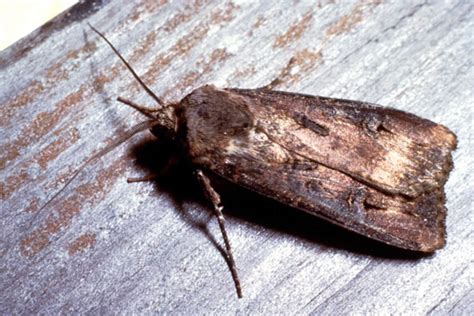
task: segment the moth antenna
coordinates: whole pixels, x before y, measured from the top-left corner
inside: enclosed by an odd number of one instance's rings
[[[138,111],[144,115],[152,119],[155,119],[155,116],[151,113],[155,112],[157,112],[160,110],[152,110],[144,108],[141,106],[130,100],[126,99],[122,97],[118,97],[117,100],[118,101],[127,105]]]
[[[102,37],[111,48],[114,52],[121,60],[134,77],[139,83],[142,87],[160,106],[164,106],[164,104],[162,100],[146,85],[134,70],[131,66],[120,53],[106,37],[99,31],[89,23],[88,22],[89,27],[101,37]]]
[[[144,115],[150,118],[155,121],[159,121],[162,123],[156,125],[161,125],[166,128],[173,131],[176,127],[176,122],[168,116],[166,114],[166,110],[171,107],[173,107],[172,103],[167,104],[159,109],[151,109],[145,108],[141,106],[130,100],[120,97],[117,98],[118,101],[127,105]]]
[[[150,120],[138,124],[132,127],[121,136],[113,141],[113,143],[109,145],[102,149],[84,162],[72,175],[66,182],[61,189],[50,198],[36,213],[39,214],[39,212],[47,206],[61,194],[65,189],[79,174],[87,165],[108,153],[129,139],[136,134],[152,127],[159,124],[159,122],[155,120]]]

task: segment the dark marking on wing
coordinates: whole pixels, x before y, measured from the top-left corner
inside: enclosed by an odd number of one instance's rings
[[[293,118],[297,123],[306,128],[308,128],[314,132],[322,136],[326,136],[329,135],[329,129],[321,124],[318,123],[312,120],[302,113],[293,113]]]

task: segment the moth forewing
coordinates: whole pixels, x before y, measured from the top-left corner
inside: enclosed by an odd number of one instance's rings
[[[358,102],[259,89],[251,90],[219,89],[209,85],[195,90],[181,102],[180,122],[186,129],[185,141],[191,161],[233,182],[364,235],[401,248],[431,253],[445,244],[445,202],[443,186],[452,167],[451,151],[456,147],[456,137],[445,127],[404,112]]]

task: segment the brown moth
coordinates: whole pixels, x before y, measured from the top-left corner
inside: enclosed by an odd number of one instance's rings
[[[152,133],[160,138],[171,137],[182,149],[185,157],[195,168],[196,174],[216,213],[223,236],[232,273],[239,297],[242,293],[229,241],[225,230],[220,199],[207,175],[212,173],[251,190],[324,219],[360,234],[400,248],[423,252],[432,252],[445,246],[445,219],[446,215],[444,185],[452,168],[451,152],[456,148],[456,136],[445,127],[405,112],[368,103],[275,91],[265,88],[247,90],[230,88],[221,89],[208,85],[196,89],[178,103],[165,105],[143,82],[107,39],[91,26],[113,49],[144,88],[162,107],[157,110],[145,109],[123,98],[118,99],[148,116],[150,120],[134,128],[128,135],[150,128]],[[124,138],[117,141],[114,146],[124,141]]]
[[[199,168],[213,172],[235,183],[374,239],[405,249],[430,252],[445,246],[445,201],[443,186],[452,167],[451,151],[456,147],[456,137],[447,128],[405,112],[360,102],[265,90],[218,89],[212,86],[203,86],[185,97],[176,107],[177,131],[191,161]]]

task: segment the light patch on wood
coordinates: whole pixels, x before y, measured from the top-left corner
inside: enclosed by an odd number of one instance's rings
[[[36,161],[42,169],[46,168],[47,164],[58,156],[71,145],[75,143],[79,138],[79,131],[75,128],[71,128],[67,133],[46,146],[36,157]]]
[[[125,19],[124,21],[128,21],[135,22],[141,19],[144,14],[149,14],[155,12],[160,8],[168,3],[168,1],[166,0],[160,0],[156,1],[146,1],[139,6],[134,7]]]
[[[27,147],[33,142],[50,132],[54,127],[67,112],[70,108],[82,101],[85,97],[91,93],[87,83],[80,87],[77,91],[70,94],[61,101],[56,104],[54,110],[50,112],[41,112],[34,117],[31,124],[22,129],[22,131],[17,139],[13,140],[1,147],[0,153],[0,169],[4,168],[8,161],[13,160],[20,155],[20,148]]]
[[[75,190],[75,194],[66,198],[67,199],[57,201],[54,205],[51,205],[54,209],[43,223],[38,225],[39,227],[20,240],[20,251],[23,256],[31,258],[47,247],[52,242],[51,238],[56,234],[70,225],[74,217],[78,215],[82,206],[84,203],[95,204],[101,201],[103,197],[107,195],[113,186],[108,185],[120,176],[125,168],[125,160],[116,160],[106,169],[101,170],[93,181],[78,186]]]
[[[65,63],[69,61],[70,62],[74,59],[83,58],[81,53],[87,53],[95,51],[97,47],[96,47],[95,43],[88,42],[81,48],[68,51],[65,55],[66,56],[44,70],[44,74],[45,82],[42,82],[35,80],[25,88],[17,93],[16,96],[3,105],[2,111],[0,111],[0,126],[5,126],[9,124],[9,120],[19,108],[27,105],[40,96],[50,91],[61,82],[60,81],[65,80],[69,77],[69,73],[75,69],[70,67],[68,68],[64,67]]]
[[[145,73],[141,78],[146,82],[151,82],[156,80],[157,76],[178,57],[187,55],[191,50],[196,45],[202,41],[209,31],[211,26],[221,24],[223,21],[227,23],[234,19],[234,11],[236,7],[232,5],[228,5],[225,9],[218,9],[213,11],[210,16],[210,20],[206,20],[202,21],[189,32],[183,36],[167,51],[158,55],[157,57]],[[138,84],[133,83],[138,89]]]
[[[149,52],[149,51],[153,46],[157,37],[155,31],[151,31],[142,39],[137,43],[137,47],[133,52],[127,59],[127,60],[130,64],[134,64],[136,62],[144,55]]]
[[[180,25],[191,20],[194,16],[198,14],[200,10],[206,7],[210,2],[209,0],[203,1],[195,1],[189,4],[181,11],[175,14],[168,20],[164,23],[163,30],[166,32],[172,32]]]
[[[186,6],[183,10],[178,12],[165,22],[165,24],[156,31],[152,31],[146,35],[144,39],[140,40],[136,48],[127,60],[131,63],[137,62],[140,58],[150,51],[155,43],[157,37],[157,33],[161,30],[169,33],[173,31],[180,25],[188,21],[202,9],[210,2],[208,1],[198,1]]]
[[[31,124],[25,127],[18,138],[7,143],[0,148],[0,170],[6,166],[7,162],[15,159],[19,157],[21,148],[28,147],[33,142],[38,140],[52,130],[54,127],[68,112],[72,108],[94,93],[100,87],[117,77],[120,63],[109,68],[107,72],[102,72],[93,77],[92,82],[88,82],[80,86],[76,91],[69,94],[62,100],[56,103],[53,111],[49,112],[42,112],[36,115],[32,120]]]
[[[153,1],[144,1],[143,3],[143,7],[141,7],[141,12],[146,13],[151,13],[155,12],[160,8],[169,2],[167,1],[169,0],[155,0]]]
[[[72,49],[65,53],[63,58],[59,59],[59,61],[48,67],[45,71],[45,77],[47,81],[48,85],[48,91],[53,89],[53,87],[58,85],[62,81],[69,79],[69,73],[74,72],[82,63],[76,62],[84,58],[84,54],[89,54],[97,50],[96,42],[87,41],[84,46],[77,49]]]
[[[0,126],[4,127],[8,125],[10,118],[14,115],[16,110],[26,105],[31,102],[41,94],[45,88],[41,82],[34,80],[28,87],[21,91],[13,98],[2,105],[2,111],[0,111]]]
[[[225,49],[219,48],[213,51],[208,59],[201,58],[201,60],[198,60],[194,69],[198,69],[189,72],[174,85],[168,88],[162,95],[165,99],[170,96],[174,92],[178,91],[182,91],[185,89],[190,89],[195,86],[196,83],[200,78],[209,73],[215,68],[221,66],[223,62],[227,60],[231,55]]]

